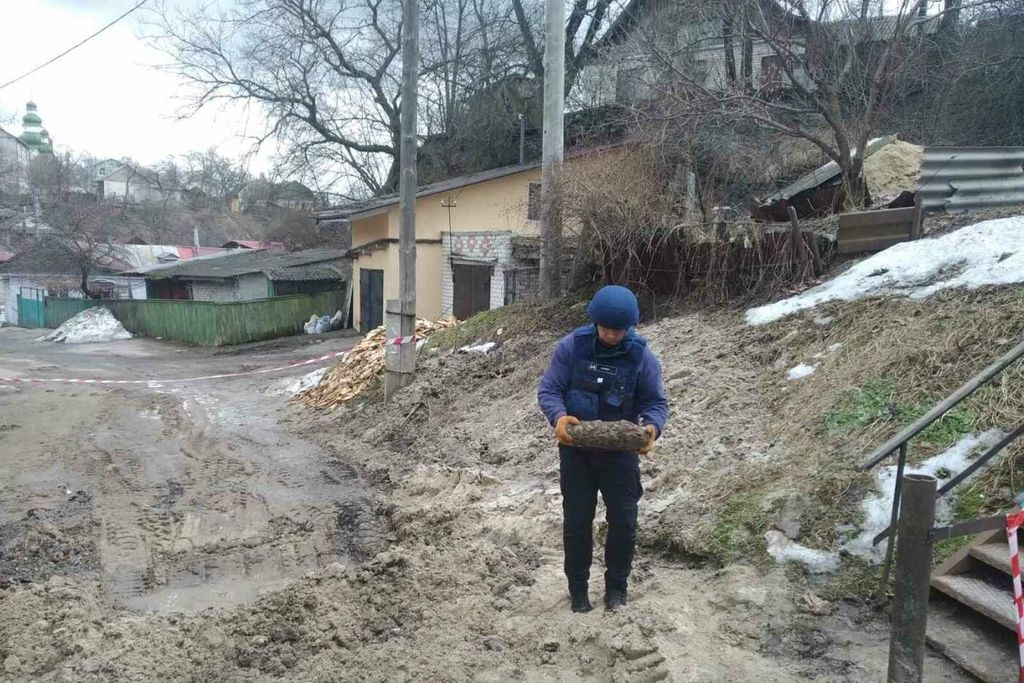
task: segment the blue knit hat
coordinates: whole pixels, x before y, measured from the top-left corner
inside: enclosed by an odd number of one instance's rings
[[[610,285],[602,288],[595,294],[588,307],[587,312],[592,321],[603,327],[618,329],[627,329],[639,323],[639,307],[635,295],[627,288],[616,285]]]

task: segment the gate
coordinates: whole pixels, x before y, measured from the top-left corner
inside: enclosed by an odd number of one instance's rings
[[[384,270],[360,268],[360,332],[366,333],[381,326],[383,322],[384,294]]]
[[[453,276],[453,313],[457,320],[465,320],[479,312],[489,310],[490,306],[490,292],[492,272],[493,268],[489,265],[474,265],[458,264],[452,266]]]
[[[29,328],[40,328],[45,326],[45,317],[44,300],[45,290],[37,288],[22,287],[17,297],[18,309],[18,326]]]

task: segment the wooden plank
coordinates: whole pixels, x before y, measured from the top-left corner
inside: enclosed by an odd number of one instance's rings
[[[850,226],[841,224],[837,234],[837,254],[845,254],[881,250],[910,239],[911,224],[907,221],[891,223],[875,223],[868,225],[862,225]]]
[[[961,574],[970,570],[975,564],[970,554],[971,545],[993,542],[1000,537],[1005,537],[1005,533],[1001,531],[990,531],[978,535],[972,540],[971,544],[958,550],[933,570],[932,577],[954,574]]]
[[[929,606],[926,640],[931,647],[941,653],[972,675],[985,683],[1018,683],[1017,651],[1013,636],[990,626],[979,617],[963,608],[952,605],[948,600],[934,599]]]
[[[1011,562],[1007,543],[1002,543],[994,542],[992,543],[977,545],[971,545],[969,551],[971,556],[1000,571],[1007,574],[1011,574]]]
[[[842,255],[854,253],[871,252],[875,252],[883,250],[901,242],[908,241],[909,235],[898,237],[865,237],[854,239],[837,239],[836,253]]]
[[[920,239],[922,233],[924,210],[922,193],[919,190],[915,195],[914,211],[911,224],[911,240],[915,240]]]
[[[963,574],[932,577],[931,586],[959,602],[1010,630],[1016,631],[1016,616],[1011,589],[1007,580],[1005,587],[972,575]]]
[[[902,208],[840,214],[839,219],[839,228],[852,228],[865,226],[886,225],[905,223],[909,226],[914,217],[914,207],[906,207]]]

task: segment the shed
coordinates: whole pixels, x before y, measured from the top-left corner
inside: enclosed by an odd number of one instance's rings
[[[333,249],[312,249],[289,253],[259,249],[235,249],[223,253],[197,257],[187,261],[149,268],[136,273],[145,278],[148,298],[165,299],[184,299],[202,301],[241,301],[304,293],[311,294],[342,289],[348,278],[349,265],[344,251]]]

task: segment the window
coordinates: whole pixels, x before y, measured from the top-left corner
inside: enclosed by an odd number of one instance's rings
[[[773,85],[777,86],[783,83],[785,78],[785,72],[783,58],[777,55],[769,55],[762,57],[761,62],[760,78],[762,85]]]
[[[541,183],[535,182],[529,183],[528,194],[527,220],[540,220],[542,204]]]

